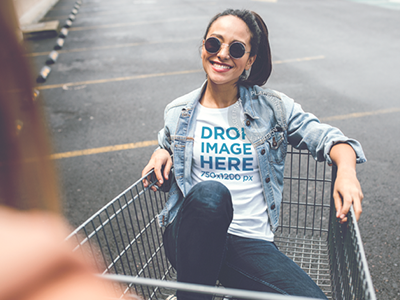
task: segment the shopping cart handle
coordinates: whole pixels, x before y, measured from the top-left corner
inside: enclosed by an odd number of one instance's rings
[[[108,280],[126,283],[131,283],[135,285],[156,286],[161,288],[174,289],[183,291],[222,296],[229,298],[238,298],[252,300],[311,300],[307,297],[291,296],[272,293],[253,291],[209,286],[196,284],[185,283],[163,280],[131,276],[110,274],[104,275],[97,275]]]

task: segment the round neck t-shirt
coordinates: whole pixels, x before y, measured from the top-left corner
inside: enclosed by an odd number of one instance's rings
[[[236,103],[228,107],[220,109],[208,108],[198,104],[195,117],[196,123],[195,127],[192,169],[192,180],[193,184],[208,180],[218,181],[225,185],[231,193],[234,211],[233,220],[227,233],[243,237],[273,241],[273,234],[270,228],[267,211],[267,204],[264,198],[260,176],[258,160],[255,150],[246,136],[243,124],[244,116],[240,98]]]

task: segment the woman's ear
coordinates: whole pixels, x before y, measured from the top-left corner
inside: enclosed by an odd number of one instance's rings
[[[245,70],[249,70],[256,59],[257,55],[255,55],[251,57],[250,56],[246,64],[245,69]]]
[[[200,51],[199,50],[200,53],[201,58],[202,57],[204,49],[205,38],[204,40],[203,38],[202,43],[199,49]]]

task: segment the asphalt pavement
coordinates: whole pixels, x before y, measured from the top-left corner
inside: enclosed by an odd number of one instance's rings
[[[368,262],[378,299],[400,299],[400,220],[400,186],[399,181],[400,159],[400,78],[400,5],[399,1],[301,0],[231,0],[211,1],[177,0],[83,0],[78,9],[58,58],[45,82],[38,85],[45,107],[54,144],[54,151],[61,178],[65,216],[75,228],[132,183],[138,179],[154,148],[158,130],[162,127],[164,106],[172,100],[200,86],[205,79],[200,60],[200,47],[205,29],[212,16],[228,7],[250,9],[259,13],[268,25],[274,64],[272,75],[266,86],[287,94],[323,121],[338,127],[347,135],[359,140],[363,146],[368,162],[357,167],[358,175],[364,191],[363,212],[359,225]],[[37,73],[45,64],[48,54],[55,46],[57,37],[30,41],[30,58],[34,63]],[[70,16],[76,0],[60,0],[42,21],[59,20],[62,26]]]

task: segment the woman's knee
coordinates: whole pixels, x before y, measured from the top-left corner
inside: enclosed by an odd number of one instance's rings
[[[187,205],[194,206],[208,215],[214,213],[218,214],[221,213],[228,213],[229,215],[233,215],[233,208],[232,204],[231,195],[229,191],[226,186],[219,182],[215,181],[205,181],[197,184],[192,188],[186,197],[185,202],[185,206]]]

